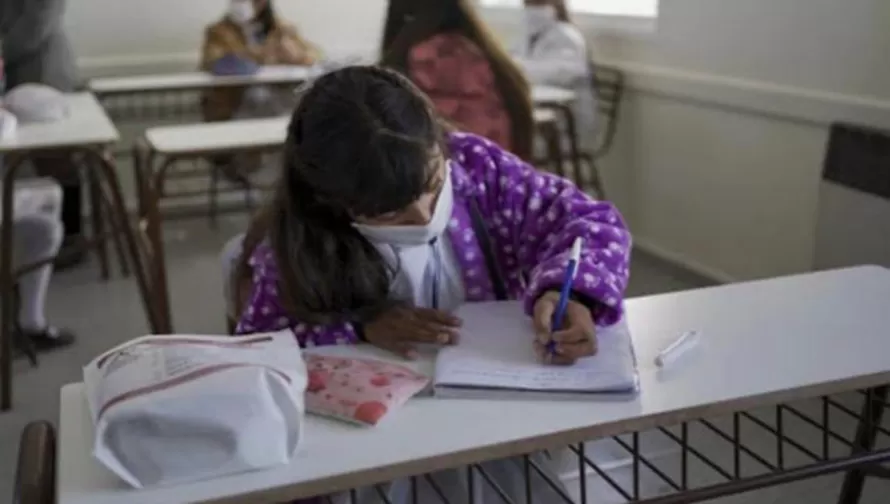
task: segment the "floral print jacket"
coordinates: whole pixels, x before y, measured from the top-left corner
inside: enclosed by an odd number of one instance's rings
[[[592,199],[568,180],[535,169],[487,139],[467,133],[453,133],[449,138],[454,196],[454,208],[447,232],[462,271],[467,303],[496,299],[494,278],[501,278],[508,298],[522,300],[529,315],[538,297],[546,291],[559,289],[564,279],[565,268],[575,237],[583,238],[584,246],[573,288],[574,293],[589,303],[597,325],[610,325],[621,319],[623,294],[628,281],[631,238],[619,213],[611,203]],[[279,267],[267,242],[263,242],[253,252],[248,262],[253,272],[252,290],[236,331],[239,335],[291,328],[303,346],[355,343],[359,339],[355,328],[349,322],[326,326],[308,325],[292,318],[283,308],[279,298]],[[493,276],[488,270],[482,245],[490,243],[491,254],[501,274]],[[480,239],[473,227],[472,211],[477,211],[488,233],[488,239]]]

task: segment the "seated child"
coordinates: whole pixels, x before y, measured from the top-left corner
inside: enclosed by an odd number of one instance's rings
[[[485,138],[470,134],[443,131],[428,100],[406,79],[391,71],[372,67],[348,67],[323,76],[303,95],[289,126],[283,169],[274,199],[254,223],[244,239],[244,259],[233,291],[243,306],[237,332],[242,334],[291,328],[302,346],[348,344],[365,341],[411,359],[418,343],[456,344],[460,322],[449,312],[462,303],[522,298],[540,336],[532,343],[544,361],[565,366],[596,352],[596,325],[614,324],[622,315],[622,297],[628,278],[630,235],[612,204],[591,199],[567,180],[538,171]],[[563,330],[551,334],[550,327],[572,243],[580,236],[585,244]],[[518,503],[525,494],[520,459],[485,462],[500,487]],[[458,470],[436,472],[432,476],[448,495],[467,495]],[[537,479],[531,487],[535,502],[557,502],[560,498],[553,488]],[[560,481],[549,460],[536,453],[537,462],[553,481]],[[551,337],[557,342],[554,355],[543,349]],[[391,493],[407,484],[401,479],[388,485]]]
[[[285,160],[277,192],[248,235],[243,272],[248,272],[245,305],[236,331],[243,334],[291,327],[303,346],[368,342],[411,358],[415,343],[455,344],[460,322],[448,313],[462,303],[499,299],[522,299],[540,334],[538,349],[551,337],[550,324],[573,240],[581,236],[585,245],[563,331],[551,335],[558,343],[552,363],[567,364],[595,352],[595,325],[611,325],[622,316],[622,299],[629,273],[630,236],[617,210],[609,203],[592,199],[567,180],[537,170],[482,137],[458,132],[444,133],[429,103],[408,80],[391,71],[372,67],[348,67],[323,76],[307,91],[293,115],[286,142]]]

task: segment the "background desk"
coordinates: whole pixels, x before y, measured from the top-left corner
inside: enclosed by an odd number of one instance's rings
[[[99,78],[89,81],[88,89],[95,94],[116,120],[151,119],[181,119],[198,115],[199,92],[215,88],[241,88],[257,85],[280,86],[296,86],[320,74],[322,67],[294,66],[267,66],[261,68],[256,74],[241,76],[218,76],[202,71],[178,73],[120,77]]]
[[[304,443],[290,466],[169,488],[133,492],[91,459],[92,430],[81,384],[69,385],[62,390],[58,471],[58,503],[63,504],[135,504],[211,502],[280,503],[294,498],[387,481],[394,478],[576,443],[586,440],[731,413],[750,408],[884,384],[890,381],[890,309],[890,269],[863,267],[629,300],[628,316],[640,364],[641,392],[637,399],[625,402],[555,402],[416,399],[377,428],[364,429],[308,416]],[[656,353],[679,334],[692,328],[701,331],[701,346],[669,372],[659,372],[652,363]],[[862,457],[890,459],[890,450]],[[707,494],[680,492],[694,502]],[[723,494],[751,487],[715,488]],[[777,475],[795,474],[780,466]]]

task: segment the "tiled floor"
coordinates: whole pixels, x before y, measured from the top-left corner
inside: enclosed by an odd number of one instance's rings
[[[58,414],[57,396],[60,385],[80,380],[82,365],[99,352],[128,339],[144,334],[146,326],[134,282],[117,276],[108,282],[101,282],[93,265],[55,275],[49,299],[49,312],[54,322],[74,329],[81,336],[78,344],[63,351],[42,356],[39,368],[31,368],[21,359],[15,363],[15,407],[13,412],[0,415],[0,479],[0,502],[10,495],[19,430],[31,419],[56,419]],[[223,333],[225,327],[222,313],[221,282],[217,254],[226,239],[243,229],[246,219],[236,216],[222,218],[215,230],[202,218],[168,223],[166,230],[167,252],[174,321],[178,332]],[[638,253],[634,259],[630,295],[635,296],[673,291],[704,286],[708,282]],[[775,504],[832,502],[838,485],[838,477],[829,477],[725,500],[726,504],[751,503]],[[865,503],[887,502],[890,486],[870,482]],[[616,502],[613,497],[604,496],[599,502]],[[701,471],[701,478],[707,477],[707,471]],[[661,488],[653,487],[652,492],[660,492]]]

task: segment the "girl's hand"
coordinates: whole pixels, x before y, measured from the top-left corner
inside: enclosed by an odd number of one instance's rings
[[[431,309],[396,306],[364,326],[364,337],[369,343],[392,352],[407,359],[415,359],[417,355],[414,345],[418,343],[431,343],[443,345],[456,344],[458,339],[457,329],[462,324],[459,319],[445,312]]]
[[[595,355],[597,350],[596,339],[596,328],[590,310],[583,304],[570,300],[567,306],[561,330],[551,333],[553,315],[559,302],[560,294],[556,292],[547,292],[540,297],[535,304],[533,317],[537,338],[534,343],[536,351],[543,362],[558,365],[570,365],[575,363],[577,359]],[[547,349],[547,345],[551,340],[555,342],[555,352],[551,354]]]

